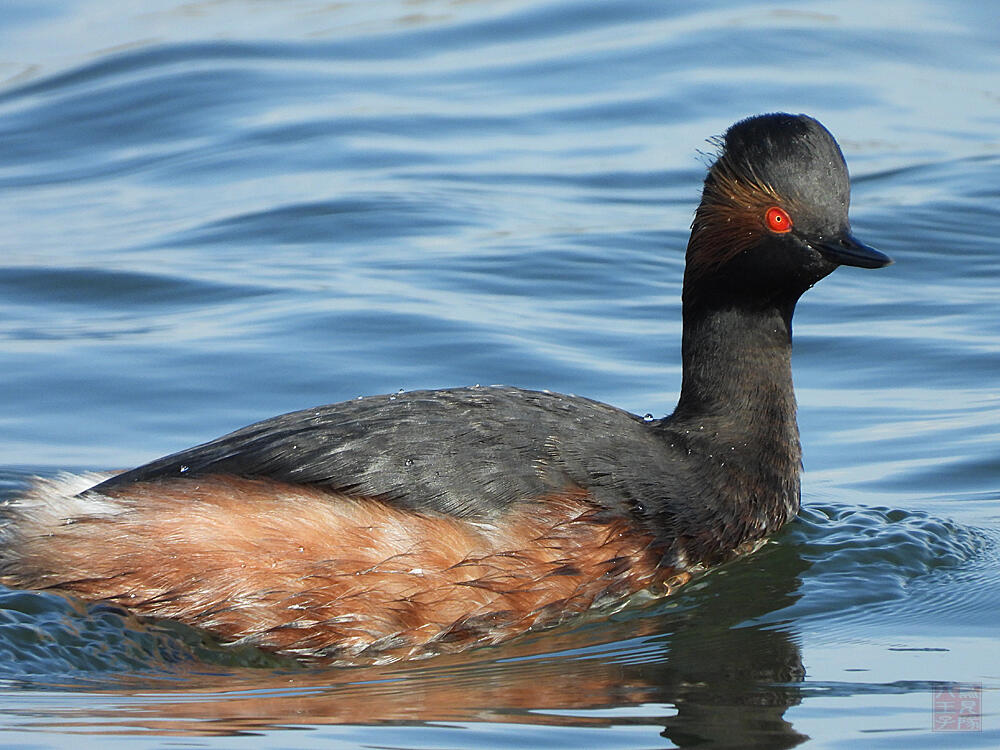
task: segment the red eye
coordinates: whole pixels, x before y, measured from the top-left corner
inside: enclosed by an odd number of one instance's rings
[[[792,228],[792,221],[788,213],[780,207],[775,206],[768,209],[765,214],[765,221],[769,229],[774,232],[779,233],[789,232]]]

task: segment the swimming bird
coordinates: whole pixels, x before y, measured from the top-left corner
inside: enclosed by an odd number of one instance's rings
[[[706,177],[687,248],[683,287],[682,385],[676,410],[664,419],[647,419],[587,398],[501,386],[419,391],[363,398],[274,417],[123,473],[42,479],[8,504],[0,537],[0,583],[22,588],[63,590],[87,599],[113,602],[141,615],[174,619],[211,631],[225,641],[333,663],[385,662],[492,644],[591,610],[621,606],[641,594],[667,595],[699,572],[751,551],[796,515],[800,501],[800,446],[791,371],[792,313],[801,294],[840,265],[877,269],[892,261],[853,237],[848,220],[850,182],[842,152],[833,137],[815,118],[778,113],[746,118],[728,129]]]

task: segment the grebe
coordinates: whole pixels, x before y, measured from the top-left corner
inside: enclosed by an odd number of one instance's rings
[[[8,506],[0,541],[0,582],[14,587],[64,590],[88,599],[114,602],[138,614],[178,620],[213,632],[224,641],[337,663],[384,662],[491,644],[596,607],[619,605],[640,592],[669,593],[696,573],[753,549],[798,513],[800,498],[800,450],[790,365],[792,313],[800,294],[841,264],[875,269],[892,261],[853,237],[848,223],[849,177],[839,145],[820,123],[805,115],[771,114],[746,119],[730,127],[708,172],[688,243],[683,288],[682,386],[676,411],[653,421],[586,398],[506,387],[476,387],[375,396],[278,416],[120,474],[42,479]]]

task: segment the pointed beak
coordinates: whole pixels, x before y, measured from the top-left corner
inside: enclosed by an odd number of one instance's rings
[[[808,240],[808,244],[829,260],[839,264],[867,268],[878,268],[893,264],[892,259],[883,253],[858,241],[849,231],[845,230],[840,234],[834,237],[816,240],[812,239]]]

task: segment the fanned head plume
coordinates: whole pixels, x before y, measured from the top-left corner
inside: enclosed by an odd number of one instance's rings
[[[696,212],[688,249],[685,287],[720,272],[738,257],[751,254],[757,248],[767,248],[773,252],[761,254],[757,276],[794,276],[796,282],[813,283],[840,264],[874,267],[887,264],[890,259],[851,238],[848,217],[850,183],[845,160],[834,138],[819,122],[808,116],[777,113],[752,117],[734,124],[718,142],[720,150],[706,177],[701,202]],[[740,264],[739,274],[747,272],[747,264]]]

